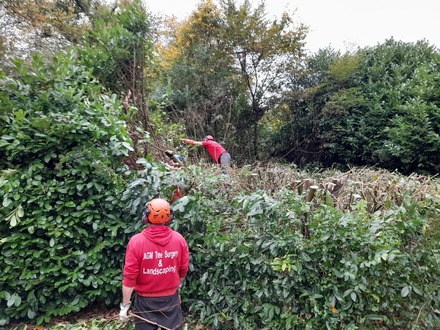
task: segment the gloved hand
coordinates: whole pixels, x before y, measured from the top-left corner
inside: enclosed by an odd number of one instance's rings
[[[188,139],[181,139],[182,142],[192,145],[194,144],[194,140]]]
[[[119,317],[122,322],[128,322],[130,318],[129,319],[128,312],[131,305],[131,303],[125,304],[125,306],[122,302],[120,305],[120,312]]]

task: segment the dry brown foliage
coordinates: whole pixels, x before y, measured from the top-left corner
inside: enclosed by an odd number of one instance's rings
[[[440,202],[440,181],[435,177],[431,177],[415,174],[405,176],[398,173],[379,169],[367,168],[353,168],[345,172],[333,170],[327,170],[317,173],[302,171],[292,167],[282,166],[275,164],[268,164],[251,167],[234,168],[232,173],[235,189],[244,192],[263,190],[271,194],[283,188],[289,188],[294,190],[308,198],[318,198],[337,207],[342,210],[350,210],[352,206],[362,199],[367,202],[367,208],[369,212],[383,211],[395,206],[400,206],[405,198],[409,198],[415,201],[422,201],[432,197],[436,202]],[[313,196],[308,197],[312,192]]]

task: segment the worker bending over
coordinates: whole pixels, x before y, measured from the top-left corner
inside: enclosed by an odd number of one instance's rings
[[[191,139],[181,139],[181,141],[190,145],[199,145],[203,146],[217,164],[220,164],[222,173],[228,174],[230,166],[231,161],[231,157],[229,153],[223,148],[221,144],[215,141],[211,135],[207,135],[202,141],[195,141]]]

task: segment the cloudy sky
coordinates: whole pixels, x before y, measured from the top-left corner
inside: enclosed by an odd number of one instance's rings
[[[279,17],[283,11],[291,12],[296,9],[295,17],[302,23],[308,26],[310,30],[306,39],[306,48],[313,52],[319,49],[330,45],[334,48],[343,51],[355,50],[357,46],[374,46],[392,37],[396,40],[407,42],[413,42],[424,39],[433,45],[440,49],[440,0],[299,0],[265,0],[266,6],[269,15]],[[148,7],[153,13],[160,13],[168,15],[174,15],[180,18],[188,17],[196,8],[200,0],[144,0]],[[258,3],[258,0],[251,0],[251,3]]]

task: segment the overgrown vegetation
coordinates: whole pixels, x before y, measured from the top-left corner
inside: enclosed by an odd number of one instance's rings
[[[412,44],[395,41],[391,39],[379,46],[369,49],[360,50],[353,54],[341,55],[330,50],[319,52],[307,60],[305,78],[301,75],[293,80],[292,87],[286,94],[286,101],[289,105],[289,115],[273,141],[274,155],[288,159],[302,166],[314,162],[328,166],[342,164],[379,166],[392,171],[396,169],[408,175],[413,172],[435,174],[439,172],[440,159],[437,151],[440,147],[440,107],[438,94],[440,55],[437,49],[425,42],[419,42]]]
[[[194,266],[185,287],[190,301],[186,304],[195,319],[221,329],[309,329],[354,329],[360,327],[384,329],[406,328],[408,324],[414,329],[438,326],[439,261],[438,233],[430,232],[428,228],[437,228],[439,220],[439,201],[430,197],[437,195],[438,183],[430,185],[429,193],[418,194],[427,187],[417,179],[405,181],[402,177],[377,171],[365,176],[365,170],[353,170],[341,187],[338,199],[347,201],[354,194],[348,209],[345,203],[340,204],[346,211],[340,209],[335,201],[324,197],[324,189],[318,190],[317,197],[309,203],[305,201],[307,193],[299,194],[291,188],[296,180],[305,174],[284,168],[283,172],[291,175],[285,186],[276,186],[279,180],[273,179],[272,189],[235,195],[225,192],[221,183],[214,183],[198,194],[179,200],[175,207],[184,211],[180,216],[179,228],[190,239]],[[371,182],[382,183],[386,177],[390,184],[376,190],[378,195],[385,195],[386,202],[373,212],[368,212],[368,201],[361,196]],[[396,199],[394,193],[388,192],[404,186],[404,197]],[[331,178],[323,176],[322,183]]]
[[[60,11],[69,18],[69,27],[47,37],[65,51],[55,56],[28,54],[29,61],[11,58],[6,46],[0,49],[6,61],[0,72],[0,233],[0,325],[26,329],[26,324],[75,329],[93,328],[132,329],[133,324],[121,325],[112,311],[106,318],[76,319],[70,324],[56,320],[97,305],[118,309],[122,262],[128,238],[142,228],[139,216],[145,201],[159,195],[170,199],[177,187],[183,188],[184,196],[173,203],[177,220],[172,225],[188,239],[192,256],[191,269],[181,293],[188,329],[428,329],[440,327],[440,211],[438,171],[439,158],[439,51],[424,42],[408,44],[390,40],[380,46],[343,55],[328,48],[308,57],[301,50],[304,27],[293,28],[289,14],[273,24],[264,19],[264,4],[253,10],[246,0],[241,7],[227,0],[219,8],[211,1],[203,2],[184,24],[176,24],[167,41],[154,34],[156,23],[138,1],[126,2],[113,10],[94,1],[92,6],[76,9],[76,4],[60,1]],[[201,151],[179,147],[179,139],[186,133],[197,139],[209,132],[220,137],[236,162],[229,178],[222,175],[217,167],[203,164]],[[172,170],[163,162],[164,148],[174,148],[185,156],[185,170]],[[1,7],[10,16],[23,21],[23,7]],[[90,22],[81,21],[78,30],[69,30],[80,13],[86,13]],[[35,29],[44,36],[44,16],[39,15]],[[61,46],[68,33],[74,33],[69,40],[72,50]],[[242,20],[248,22],[249,30],[240,30]],[[74,44],[78,36],[84,36],[84,44]],[[349,167],[378,165],[393,172],[371,167]],[[47,11],[51,23],[56,8]],[[321,170],[323,163],[334,169]],[[52,48],[41,46],[47,55]],[[257,84],[262,76],[267,85]],[[40,5],[32,9],[42,14]]]
[[[115,98],[104,94],[101,87],[85,68],[77,65],[74,53],[54,58],[53,64],[45,65],[41,58],[35,56],[31,68],[22,61],[15,62],[15,77],[2,77],[1,82],[0,103],[2,108],[0,149],[1,161],[0,194],[2,202],[0,229],[2,236],[0,243],[1,254],[0,297],[2,301],[0,312],[0,325],[8,323],[10,319],[29,318],[39,324],[48,322],[52,317],[77,311],[92,303],[102,301],[112,303],[116,296],[124,243],[129,232],[129,219],[123,215],[124,205],[121,201],[121,193],[125,187],[125,178],[122,160],[131,148],[124,122],[120,120],[120,107]]]
[[[349,172],[305,172],[289,167],[271,166],[237,169],[232,172],[232,185],[214,168],[189,167],[186,171],[160,174],[160,167],[146,163],[146,168],[126,191],[124,199],[128,202],[128,212],[138,213],[143,196],[151,196],[159,192],[168,197],[168,183],[191,184],[189,194],[172,204],[177,216],[173,226],[187,237],[192,255],[191,270],[182,290],[182,302],[187,315],[186,322],[190,329],[197,327],[219,329],[299,329],[316,328],[331,329],[364,327],[370,329],[429,329],[439,325],[438,303],[439,283],[439,182],[426,177],[417,176],[405,177],[395,173],[369,169],[353,169]],[[313,200],[307,202],[308,190],[298,191],[298,181],[305,183],[309,178],[317,189]],[[380,198],[373,209],[367,197],[371,186]],[[325,187],[329,181],[340,183],[329,199]],[[109,329],[122,327],[113,316],[107,316]],[[79,323],[76,328],[81,330],[85,323]]]

